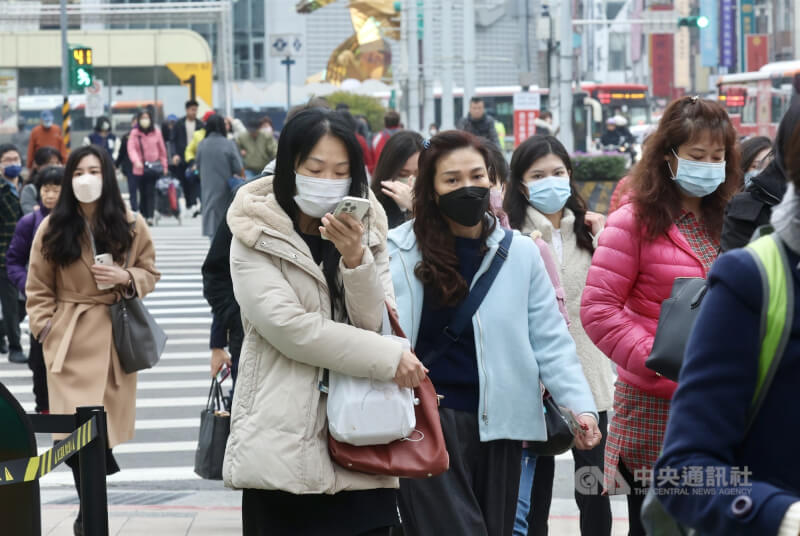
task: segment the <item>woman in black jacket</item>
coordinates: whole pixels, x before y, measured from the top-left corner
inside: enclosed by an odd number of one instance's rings
[[[784,158],[787,153],[793,126],[800,120],[800,101],[795,99],[779,125],[774,147],[774,158],[764,171],[752,179],[745,191],[734,196],[726,208],[724,223],[720,242],[722,252],[745,246],[751,239],[756,229],[769,223],[773,207],[781,201],[786,191],[786,173],[784,167]]]

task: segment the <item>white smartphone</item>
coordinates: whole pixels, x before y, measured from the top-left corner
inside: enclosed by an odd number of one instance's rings
[[[342,214],[347,214],[354,218],[357,221],[362,221],[369,211],[370,205],[369,199],[347,196],[342,199],[334,211],[333,214],[336,218]],[[327,240],[323,232],[322,238]]]
[[[110,266],[114,264],[112,255],[108,253],[104,253],[95,256],[95,263],[106,266]],[[107,290],[115,287],[113,285],[102,285],[98,284],[97,286],[98,290]]]
[[[368,199],[348,196],[344,197],[335,210],[333,214],[337,217],[342,214],[348,214],[356,220],[361,221],[366,215],[370,207],[370,203]]]

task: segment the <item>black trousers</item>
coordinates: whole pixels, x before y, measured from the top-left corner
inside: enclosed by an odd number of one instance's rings
[[[36,406],[35,412],[49,411],[49,397],[47,387],[46,367],[44,361],[42,345],[38,341],[32,333],[30,335],[30,348],[28,360],[28,365],[33,374],[33,388]]]
[[[473,413],[440,408],[440,419],[450,459],[450,469],[444,474],[424,480],[401,479],[399,505],[405,536],[421,536],[445,534],[464,536],[511,536],[514,525],[521,468],[522,447],[520,441],[503,440],[480,442],[477,415]]]
[[[139,211],[139,204],[140,182],[141,176],[135,175],[128,173],[126,175],[128,187],[129,197],[130,206],[132,211],[137,212]]]
[[[629,536],[646,536],[646,532],[641,519],[641,513],[643,504],[646,494],[646,488],[641,480],[634,479],[634,475],[625,465],[620,459],[618,465],[618,470],[623,478],[631,486],[631,493],[627,495],[629,526]]]
[[[10,350],[21,350],[20,322],[24,314],[24,304],[21,308],[19,297],[19,292],[15,285],[9,280],[5,267],[0,267],[0,306],[2,307],[3,319],[2,321],[4,334],[7,338]]]
[[[182,188],[186,204],[187,211],[197,203],[199,196],[199,181],[196,175],[189,178],[186,177],[186,172],[189,166],[182,160],[180,164],[176,168],[176,174]]]
[[[72,471],[77,493],[80,500],[81,487],[79,456],[77,453],[63,462],[70,467]],[[114,457],[111,449],[106,449],[106,475],[111,475],[121,471]],[[76,518],[82,521],[82,511],[80,507]]]
[[[155,209],[155,184],[158,177],[155,174],[145,171],[144,175],[136,176],[136,180],[140,191],[140,212],[145,219],[149,219],[153,218]]]
[[[550,456],[539,456],[536,461],[535,473],[531,497],[531,509],[529,513],[529,536],[547,536],[549,512],[552,500],[555,462],[555,458]],[[581,536],[610,536],[612,528],[612,515],[609,495],[586,495],[576,491],[574,496],[580,512]],[[575,471],[585,467],[597,467],[602,475],[604,468],[604,455],[608,423],[608,412],[601,412],[599,426],[603,436],[600,444],[590,451],[572,449]]]

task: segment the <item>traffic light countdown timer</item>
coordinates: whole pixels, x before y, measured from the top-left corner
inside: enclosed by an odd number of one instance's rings
[[[78,91],[92,86],[93,82],[93,53],[91,48],[77,45],[69,47],[69,81],[70,89]]]

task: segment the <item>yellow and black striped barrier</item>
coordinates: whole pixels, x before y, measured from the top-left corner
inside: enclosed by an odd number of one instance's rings
[[[57,443],[50,449],[38,456],[6,461],[0,461],[0,486],[37,480],[50,472],[64,461],[73,455],[97,437],[96,417],[92,417],[67,437]]]
[[[71,118],[70,120],[70,107],[69,98],[65,95],[62,107],[62,134],[64,143],[66,148],[68,149],[71,147],[70,142]]]

